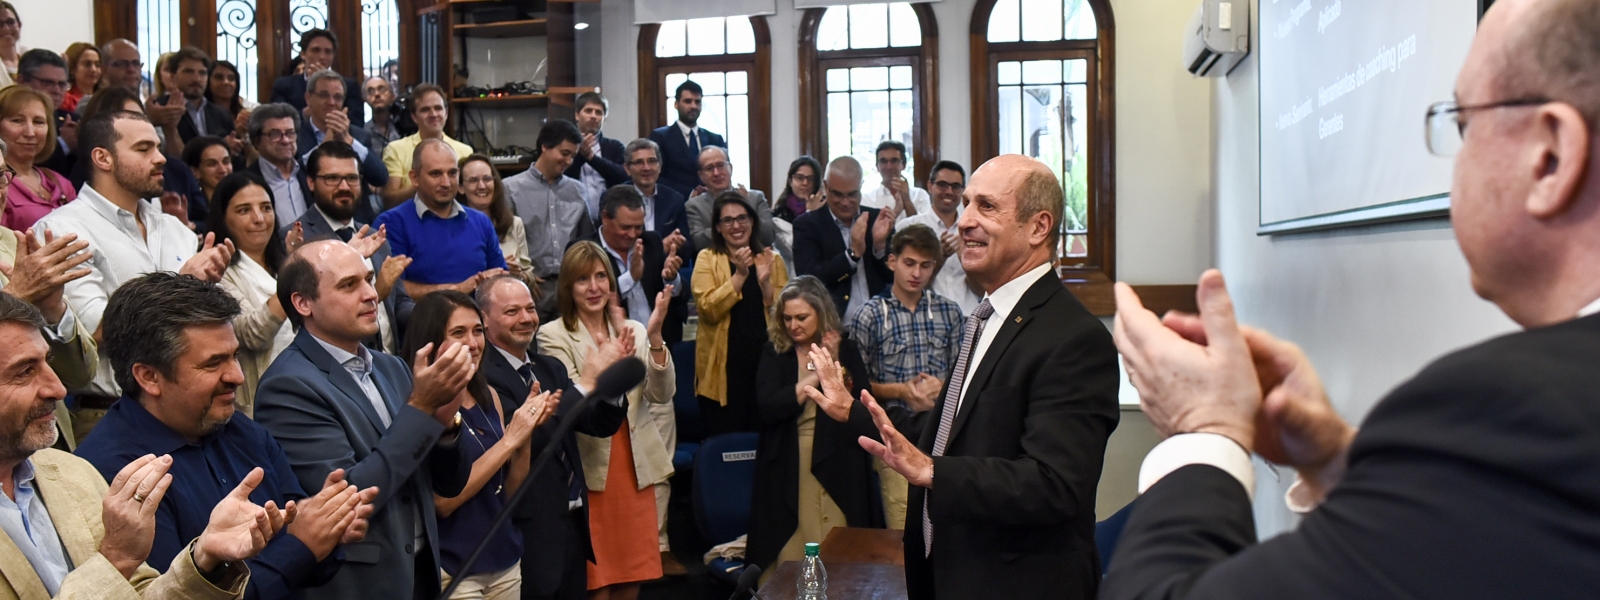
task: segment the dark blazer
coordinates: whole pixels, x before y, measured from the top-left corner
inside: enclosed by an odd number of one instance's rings
[[[1117,355],[1108,329],[1068,292],[1053,274],[1046,274],[1023,294],[1011,314],[993,314],[985,327],[1000,327],[981,362],[969,368],[967,390],[952,424],[944,456],[934,458],[934,485],[929,498],[934,538],[932,557],[925,557],[922,524],[925,489],[913,485],[909,490],[905,550],[907,583],[910,600],[953,600],[987,598],[1095,598],[1100,576],[1094,536],[1096,494],[1107,440],[1119,421]],[[897,408],[897,426],[926,453],[932,453],[944,393],[933,410],[910,417]]]
[[[292,74],[278,77],[274,80],[271,91],[270,102],[281,102],[289,104],[302,112],[306,107],[305,96],[307,89],[306,75]],[[365,124],[364,97],[358,83],[347,76],[344,80],[346,89],[345,94],[345,108],[352,126]]]
[[[842,317],[849,303],[852,281],[856,271],[850,264],[847,254],[848,248],[840,234],[832,212],[828,210],[814,210],[796,218],[793,225],[793,249],[796,273],[800,275],[813,275],[823,282],[832,296],[837,310]],[[877,249],[872,243],[870,231],[879,214],[877,209],[864,207],[860,210],[868,215],[868,251],[859,259],[866,262],[867,290],[869,298],[881,292],[893,281],[893,274],[885,260],[876,256]]]
[[[361,488],[376,486],[380,489],[365,541],[343,546],[347,562],[329,584],[304,591],[306,599],[409,598],[418,579],[415,569],[415,514],[421,513],[425,537],[438,565],[439,539],[432,494],[453,498],[463,490],[472,466],[456,442],[440,442],[446,428],[431,415],[405,404],[412,390],[412,376],[403,360],[381,353],[373,353],[372,379],[391,410],[392,424],[386,427],[352,375],[303,329],[292,344],[284,350],[262,376],[256,398],[256,419],[278,440],[303,488],[311,495],[320,490],[329,471],[345,468],[347,480]],[[432,589],[440,589],[436,574],[420,574]]]
[[[757,417],[761,425],[751,505],[747,553],[750,563],[769,569],[797,527],[800,455],[797,421],[805,407],[795,399],[795,384],[800,380],[795,348],[779,354],[769,342],[764,347],[757,378]],[[859,435],[882,440],[863,404],[854,403],[847,423],[837,422],[819,410],[816,414],[811,465],[806,466],[845,515],[849,527],[885,527],[881,498],[873,467],[873,457],[858,445]],[[857,398],[868,386],[867,370],[856,345],[846,338],[840,344],[839,361],[851,378],[851,394]]]
[[[624,144],[618,140],[606,137],[602,134],[598,136],[599,152],[595,157],[586,159],[581,152],[574,154],[572,165],[565,171],[565,175],[581,181],[582,167],[587,164],[593,167],[605,181],[605,185],[609,187],[627,182],[630,179],[623,166],[627,160]]]
[[[195,225],[195,232],[202,235],[208,231],[207,220],[209,209],[209,202],[194,173],[179,157],[163,152],[166,162],[163,168],[164,181],[163,192],[176,192],[187,199],[189,220]],[[66,176],[75,188],[80,188],[89,180],[91,167],[89,160],[74,160],[71,173],[57,171]]]
[[[531,487],[513,513],[513,521],[524,535],[523,588],[529,593],[540,596],[553,594],[562,583],[564,555],[571,542],[567,538],[569,528],[564,522],[568,512],[568,494],[567,477],[571,476],[582,482],[584,477],[575,435],[571,432],[560,442],[561,450],[555,460],[538,473],[530,473]],[[533,373],[542,391],[563,390],[562,401],[553,417],[536,429],[531,437],[534,459],[549,444],[556,425],[578,402],[581,396],[569,378],[565,368],[556,358],[538,354],[530,348],[528,355]],[[500,351],[491,347],[485,349],[482,367],[489,384],[500,395],[505,414],[510,415],[526,401],[530,389]],[[626,408],[605,402],[597,402],[575,422],[574,431],[596,437],[607,438],[619,431],[627,416]],[[580,543],[592,561],[594,559],[587,526],[575,528],[582,536]],[[588,504],[585,485],[580,520],[588,524]]]
[[[641,282],[649,302],[653,304],[655,297],[665,288],[666,282],[661,278],[666,257],[661,233],[645,231],[641,237],[644,242],[644,272]],[[669,302],[668,311],[662,329],[664,341],[670,345],[682,341],[683,327],[687,317],[688,299],[693,295],[688,288],[689,283],[681,274],[673,283],[681,292]],[[604,249],[608,247],[597,229],[583,238],[572,241],[590,241],[600,245]],[[607,251],[613,272],[619,275],[622,271],[619,261]],[[644,323],[648,320],[640,315],[629,315],[630,319]]]
[[[363,127],[352,125],[349,130],[352,138],[368,149],[367,158],[359,162],[359,170],[363,180],[363,185],[380,188],[387,184],[389,175],[382,159],[381,151],[373,150],[370,133]],[[319,145],[309,119],[305,119],[297,135],[297,151],[302,162],[308,160],[311,153]]]
[[[181,140],[186,143],[202,135],[225,137],[234,131],[234,119],[227,109],[207,101],[202,106],[204,123],[196,124],[187,109],[180,118],[178,128]],[[163,106],[167,105],[168,96],[160,96],[150,101]]]
[[[1600,526],[1593,514],[1600,495],[1600,406],[1593,393],[1600,385],[1600,316],[1590,316],[1508,335],[1442,357],[1390,393],[1371,410],[1349,450],[1347,473],[1318,508],[1304,517],[1297,528],[1258,545],[1249,498],[1238,481],[1214,466],[1190,465],[1167,475],[1143,494],[1129,516],[1105,582],[1103,598],[1563,598],[1592,596],[1600,586]]]
[[[414,300],[403,290],[404,286],[397,283],[388,297],[384,299],[393,331],[381,332],[382,335],[394,335],[395,348],[400,348],[406,324],[414,306]],[[313,199],[313,205],[304,212],[296,222],[301,224],[305,242],[338,238],[332,226],[315,207]],[[371,260],[375,278],[392,251],[389,244],[385,242],[373,253]],[[356,231],[366,224],[358,216],[351,222]],[[281,233],[286,234],[291,224],[280,228]]]
[[[685,198],[689,197],[694,188],[702,184],[699,177],[698,156],[689,146],[678,124],[674,123],[654,130],[647,136],[660,147],[662,168],[660,184],[672,188]],[[701,149],[710,146],[727,147],[727,141],[720,135],[698,128]]]
[[[677,253],[687,262],[698,252],[693,243],[687,214],[685,209],[686,199],[674,189],[658,183],[653,208],[655,231],[664,237],[677,229],[684,237],[686,242]]]

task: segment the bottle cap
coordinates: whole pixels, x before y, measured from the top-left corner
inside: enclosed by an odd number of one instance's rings
[[[819,555],[820,547],[818,543],[805,543],[805,555],[808,557],[815,557]]]

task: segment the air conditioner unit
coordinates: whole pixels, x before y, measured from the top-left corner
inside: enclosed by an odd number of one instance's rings
[[[1202,0],[1185,30],[1183,59],[1186,70],[1195,76],[1222,77],[1229,73],[1250,53],[1250,21],[1248,0]]]

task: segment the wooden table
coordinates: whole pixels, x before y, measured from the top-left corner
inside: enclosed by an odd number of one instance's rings
[[[902,531],[894,530],[839,527],[830,531],[820,546],[820,555],[828,576],[828,600],[905,600],[907,596],[903,564]],[[795,586],[801,562],[790,561],[780,564],[766,584],[761,587],[759,597],[764,600],[793,600],[796,596]]]

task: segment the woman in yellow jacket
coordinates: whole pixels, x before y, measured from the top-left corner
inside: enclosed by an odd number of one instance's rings
[[[712,247],[699,251],[692,279],[692,289],[699,315],[696,346],[696,391],[707,436],[738,431],[758,431],[755,415],[756,378],[763,347],[768,341],[768,321],[776,294],[788,282],[788,272],[781,257],[770,248],[760,246],[760,223],[739,192],[729,191],[717,196],[713,205]]]

